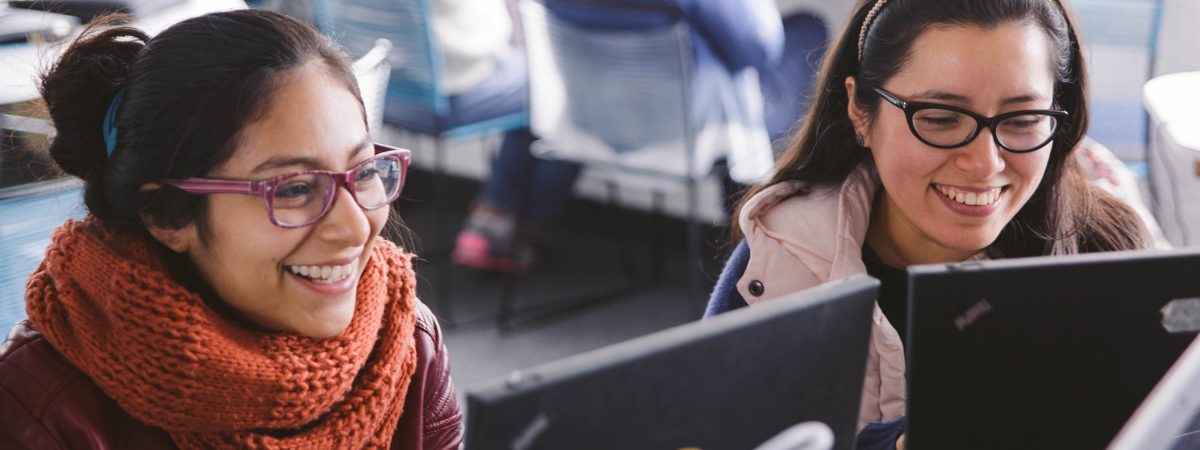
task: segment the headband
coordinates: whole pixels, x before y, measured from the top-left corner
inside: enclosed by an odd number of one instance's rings
[[[865,17],[863,25],[860,31],[858,42],[858,60],[861,62],[863,55],[864,44],[866,35],[869,29],[871,23],[880,10],[888,0],[878,0]]]

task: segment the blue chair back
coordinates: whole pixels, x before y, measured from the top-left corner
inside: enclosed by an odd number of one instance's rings
[[[330,33],[353,55],[364,55],[375,46],[377,38],[385,38],[392,42],[392,48],[386,61],[392,67],[386,95],[390,101],[401,101],[408,104],[425,108],[438,117],[445,116],[449,108],[448,99],[440,84],[442,63],[430,25],[429,0],[330,0]]]
[[[74,181],[53,181],[21,186],[0,190],[0,333],[6,333],[18,322],[26,317],[24,296],[26,281],[43,259],[53,230],[69,218],[82,218],[85,213],[79,184]]]
[[[631,29],[599,29],[576,25],[555,14],[555,8],[533,0],[524,0],[521,4],[522,23],[525,31],[530,79],[530,121],[533,132],[543,140],[541,155],[582,162],[592,165],[613,165],[623,169],[689,177],[695,136],[689,118],[692,67],[689,26],[677,17],[663,24]]]

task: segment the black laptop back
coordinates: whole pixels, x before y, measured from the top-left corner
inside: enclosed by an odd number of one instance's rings
[[[1104,448],[1194,337],[1194,329],[1172,334],[1164,328],[1163,307],[1174,300],[1200,297],[1200,253],[1196,250],[1165,252],[1128,252],[923,266],[909,268],[908,397],[908,444],[913,448]]]
[[[863,276],[807,290],[790,296],[717,316],[704,322],[688,324],[521,372],[468,394],[466,449],[473,450],[496,449],[675,449],[689,447],[705,449],[751,449],[799,422],[820,421],[832,428],[836,448],[851,449],[858,415],[874,297],[879,283]]]
[[[1189,346],[1141,405],[1108,448],[1112,450],[1184,450],[1200,448],[1200,338]],[[1200,319],[1200,308],[1190,312],[1192,319]]]

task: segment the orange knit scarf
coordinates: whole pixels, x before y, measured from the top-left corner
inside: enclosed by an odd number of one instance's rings
[[[358,286],[354,318],[340,336],[319,340],[286,333],[270,333],[248,330],[211,309],[198,295],[183,288],[165,272],[160,256],[146,243],[109,230],[90,217],[82,222],[69,221],[54,233],[46,258],[28,282],[26,298],[30,320],[49,342],[134,418],[167,431],[180,448],[250,448],[275,449],[387,448],[391,442],[416,365],[414,275],[408,255],[389,242],[378,238]]]

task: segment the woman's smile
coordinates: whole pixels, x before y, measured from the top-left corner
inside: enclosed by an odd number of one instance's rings
[[[950,211],[964,216],[975,217],[986,217],[999,210],[1005,197],[1004,195],[1007,190],[1007,186],[998,186],[987,188],[969,188],[935,183],[930,185],[932,192]]]

